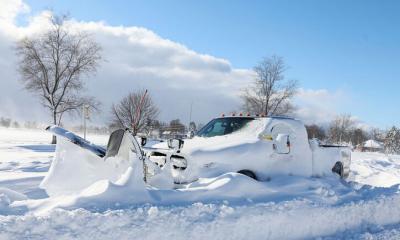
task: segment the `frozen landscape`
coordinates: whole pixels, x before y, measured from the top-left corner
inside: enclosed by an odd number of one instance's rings
[[[398,90],[400,86],[400,31],[394,31],[400,25],[400,2],[395,0],[323,1],[312,0],[292,1],[192,1],[0,0],[0,240],[18,239],[183,239],[235,239],[400,239],[400,114]]]
[[[51,135],[45,131],[7,128],[0,128],[0,239],[133,239],[158,239],[162,238],[177,239],[226,239],[227,235],[232,239],[299,239],[310,238],[333,239],[339,238],[354,239],[397,239],[400,232],[400,196],[399,191],[400,177],[400,156],[375,153],[367,153],[353,152],[350,177],[345,181],[334,175],[322,178],[311,178],[288,176],[274,178],[267,182],[257,182],[245,176],[235,173],[228,173],[212,179],[202,179],[185,189],[156,191],[155,189],[146,189],[151,198],[141,195],[143,191],[139,189],[132,191],[105,184],[98,184],[78,196],[58,196],[49,198],[44,190],[40,189],[39,185],[47,173],[54,155],[55,147],[48,144]],[[106,145],[109,136],[89,135],[88,139],[100,145]],[[72,171],[70,177],[75,178]],[[153,200],[145,203],[149,199]]]

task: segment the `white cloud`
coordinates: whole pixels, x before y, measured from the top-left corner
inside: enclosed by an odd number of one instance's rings
[[[30,12],[29,6],[25,4],[22,0],[1,0],[0,5],[0,22],[6,24],[13,24],[18,14]]]
[[[332,120],[337,115],[338,111],[337,107],[345,103],[346,96],[342,91],[331,92],[325,89],[319,89],[315,90],[309,89],[303,89],[301,88],[295,98],[295,102],[298,107],[296,111],[296,116],[304,121],[309,124],[325,124]]]
[[[188,122],[190,105],[193,101],[193,119],[200,122],[205,122],[223,112],[227,112],[240,108],[239,92],[250,83],[253,75],[251,70],[233,68],[227,60],[195,52],[183,45],[161,37],[148,29],[137,27],[111,26],[101,22],[85,22],[72,20],[67,23],[72,31],[89,31],[103,48],[104,59],[96,75],[87,80],[88,94],[97,97],[103,104],[103,114],[97,118],[104,120],[108,118],[110,105],[118,101],[130,91],[148,88],[156,103],[161,109],[161,119],[168,120],[179,118]],[[29,12],[29,7],[21,1],[1,0],[0,5],[0,67],[2,74],[0,78],[0,116],[8,116],[20,119],[32,118],[41,121],[49,121],[48,117],[33,96],[23,90],[18,80],[18,75],[15,70],[16,59],[12,48],[16,39],[43,31],[48,27],[48,16],[52,13],[45,11],[36,16],[28,16],[29,20],[27,26],[19,26],[14,22],[18,14]],[[325,90],[307,90],[301,89],[295,101],[300,107],[297,111],[298,116],[308,122],[322,123],[334,116],[337,111],[335,103],[340,102],[343,97],[341,92],[332,93]]]
[[[341,106],[345,106],[349,102],[351,97],[343,91],[338,90],[334,92],[331,92],[325,89],[319,89],[315,90],[309,89],[304,89],[300,88],[298,93],[294,100],[297,107],[295,114],[298,118],[302,120],[307,124],[317,124],[325,126],[328,126],[329,122],[333,120],[336,117],[341,114],[352,114],[350,113],[340,111]],[[355,127],[363,129],[367,131],[371,129],[371,126],[360,119],[356,116],[352,116],[352,120],[355,122]]]
[[[204,122],[226,110],[231,110],[239,107],[238,92],[250,81],[251,71],[244,69],[234,69],[227,60],[197,53],[178,43],[162,38],[150,30],[138,27],[110,26],[102,22],[83,22],[72,20],[67,23],[72,31],[86,31],[92,34],[103,48],[104,59],[96,75],[87,80],[88,94],[95,96],[103,103],[104,109],[102,119],[108,118],[110,104],[118,101],[130,91],[144,88],[148,89],[161,109],[161,118],[167,120],[178,118],[187,121],[189,113],[190,104],[193,100],[194,111],[193,119]],[[5,74],[1,77],[0,115],[22,118],[42,116],[40,120],[48,120],[37,102],[33,104],[35,98],[24,91],[18,81],[18,76],[15,70],[16,59],[12,48],[16,40],[22,37],[44,31],[48,26],[47,18],[50,13],[45,11],[37,16],[30,17],[28,24],[22,27],[15,24],[15,19],[19,13],[26,12],[28,8],[23,2],[16,2],[8,1],[0,4],[0,9],[6,4],[9,11],[0,12],[0,16],[4,17],[3,24],[8,26],[0,29],[0,48],[3,54],[0,58],[0,67]],[[29,107],[25,107],[27,102]]]

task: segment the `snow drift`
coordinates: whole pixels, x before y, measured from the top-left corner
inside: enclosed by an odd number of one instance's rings
[[[39,217],[29,214],[23,218],[14,216],[0,217],[0,238],[8,238],[51,239],[58,238],[71,239],[129,239],[133,238],[142,239],[240,239],[300,239],[319,238],[325,236],[335,239],[348,239],[365,232],[374,234],[378,234],[385,229],[381,227],[390,224],[399,224],[400,220],[399,195],[394,195],[374,199],[336,204],[327,204],[301,199],[289,201],[261,203],[254,203],[242,205],[233,204],[228,201],[217,203],[196,203],[185,206],[156,206],[146,205],[124,209],[110,210],[104,212],[81,210],[56,210]],[[396,229],[393,234],[400,234]],[[371,239],[367,233],[366,239]]]
[[[97,180],[92,184],[72,193],[62,195],[56,194],[48,198],[44,195],[35,196],[38,200],[29,199],[32,189],[37,191],[37,176],[43,177],[35,171],[39,168],[48,169],[52,153],[24,148],[9,141],[5,144],[0,141],[0,186],[8,189],[0,189],[0,239],[179,239],[227,239],[271,239],[397,239],[400,235],[399,188],[400,178],[400,156],[371,153],[355,153],[353,159],[350,178],[351,182],[344,182],[332,175],[322,178],[310,178],[294,176],[285,176],[275,177],[266,182],[258,182],[236,173],[228,173],[212,178],[201,179],[184,189],[176,190],[160,190],[134,183],[135,189],[127,188],[136,181],[143,183],[139,173],[135,174],[140,168],[133,167],[112,179]],[[76,179],[72,172],[65,181]],[[376,187],[367,186],[362,184],[369,184]]]
[[[130,164],[128,159],[108,158],[107,161],[86,150],[81,148],[62,138],[59,138],[57,143],[55,156],[48,173],[40,185],[41,188],[45,189],[49,196],[65,195],[68,194],[78,193],[96,182],[102,180],[108,180],[112,182],[117,182],[127,170]],[[132,156],[133,159],[136,156]]]

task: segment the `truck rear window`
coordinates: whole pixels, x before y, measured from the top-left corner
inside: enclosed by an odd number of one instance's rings
[[[204,137],[209,137],[220,136],[230,134],[242,128],[248,123],[253,120],[255,119],[253,118],[237,117],[238,118],[232,117],[229,117],[225,118],[218,118],[211,121],[201,129],[197,132],[197,136]]]

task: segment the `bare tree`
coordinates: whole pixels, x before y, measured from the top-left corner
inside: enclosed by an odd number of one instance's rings
[[[330,124],[328,135],[329,136],[329,140],[333,143],[337,143],[350,142],[351,140],[351,130],[352,132],[354,126],[354,122],[350,114],[342,114],[344,115],[337,116]]]
[[[326,136],[326,133],[324,128],[315,124],[310,124],[312,125],[306,125],[307,135],[308,133],[308,138],[311,139],[316,138],[320,140],[325,140]]]
[[[372,128],[369,132],[368,136],[369,138],[377,141],[384,142],[386,133],[382,130],[378,128]]]
[[[85,97],[81,95],[84,85],[81,77],[96,72],[100,56],[101,47],[91,39],[89,35],[85,33],[78,33],[74,34],[68,31],[65,25],[66,17],[53,16],[51,19],[51,28],[45,33],[35,37],[29,38],[25,38],[17,43],[16,51],[20,58],[19,63],[19,71],[22,77],[22,82],[25,88],[39,97],[43,106],[48,109],[52,116],[53,124],[61,124],[62,118],[65,113],[78,111],[86,104],[93,108],[97,107],[98,103],[92,97]],[[53,144],[57,140],[53,137]]]
[[[112,106],[112,123],[122,128],[130,128],[135,135],[139,132],[143,131],[147,131],[150,126],[152,121],[155,120],[159,113],[159,110],[153,102],[151,96],[145,91],[142,90],[137,92],[133,92],[129,94],[125,97],[117,104]]]
[[[296,94],[298,86],[298,82],[293,80],[286,80],[284,74],[287,69],[282,57],[273,56],[263,59],[257,66],[253,67],[256,74],[256,77],[252,86],[244,90],[242,97],[244,103],[243,107],[245,111],[250,112],[268,115],[277,115],[289,113],[293,108],[293,106],[290,102],[291,98]]]
[[[350,133],[350,137],[351,141],[355,146],[359,145],[363,143],[367,140],[367,134],[363,129],[359,128],[353,128],[353,129]]]
[[[172,133],[177,134],[183,134],[185,133],[185,129],[186,129],[185,125],[181,123],[180,119],[173,119],[175,120],[171,120],[169,125],[169,129]]]

